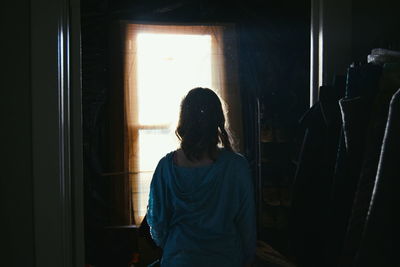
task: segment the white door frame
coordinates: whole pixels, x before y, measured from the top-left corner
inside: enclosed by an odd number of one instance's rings
[[[32,94],[33,194],[35,246],[35,266],[39,267],[56,266],[75,267],[84,265],[83,226],[83,184],[81,104],[80,47],[80,0],[31,0],[31,78]]]
[[[311,0],[310,57],[310,107],[318,101],[319,97],[319,87],[323,85],[331,85],[334,75],[345,75],[351,59],[352,27],[352,0]]]

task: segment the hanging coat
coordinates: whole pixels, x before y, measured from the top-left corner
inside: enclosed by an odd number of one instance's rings
[[[393,97],[391,101],[382,148],[380,154],[378,170],[373,191],[371,204],[369,208],[367,220],[364,229],[360,248],[356,257],[356,267],[394,266],[398,266],[398,261],[396,253],[399,249],[394,246],[398,243],[399,237],[397,229],[400,220],[395,221],[395,213],[399,210],[400,194],[397,192],[400,187],[399,179],[400,175],[399,161],[398,154],[400,150],[400,88]]]

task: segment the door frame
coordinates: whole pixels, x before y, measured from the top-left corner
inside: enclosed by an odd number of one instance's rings
[[[83,168],[82,145],[81,81],[80,28],[80,0],[31,0],[31,65],[32,121],[33,193],[35,250],[35,266],[69,266],[84,266],[83,207]]]

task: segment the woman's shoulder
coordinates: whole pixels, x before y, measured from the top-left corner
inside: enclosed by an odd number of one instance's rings
[[[248,165],[248,162],[245,156],[238,152],[233,151],[224,149],[223,152],[225,157],[228,161],[229,162],[236,164],[244,165]]]
[[[234,164],[240,166],[248,166],[248,162],[245,156],[241,153],[226,149],[221,147],[219,156],[217,160],[217,161],[226,163]],[[160,166],[173,163],[174,155],[177,150],[176,150],[169,152],[162,157],[158,162],[158,166]]]
[[[173,156],[174,152],[175,151],[172,151],[165,154],[165,155],[160,158],[158,162],[157,167],[160,167],[164,165],[169,164]]]
[[[232,151],[227,151],[226,154],[226,161],[225,159],[226,164],[224,169],[231,180],[231,182],[233,178],[236,182],[231,184],[239,185],[238,184],[247,188],[248,184],[252,181],[248,178],[251,177],[251,170],[248,161],[245,156],[240,153]]]

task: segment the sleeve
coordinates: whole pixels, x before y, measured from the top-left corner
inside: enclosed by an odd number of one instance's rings
[[[154,173],[150,187],[149,199],[148,203],[146,219],[150,228],[150,233],[152,238],[159,247],[163,248],[165,244],[168,234],[168,228],[170,216],[171,212],[168,206],[167,190],[166,181],[165,177],[163,177],[162,166],[162,160],[160,160]]]
[[[238,164],[239,170],[237,170],[238,177],[239,195],[239,207],[238,212],[236,216],[236,222],[237,228],[239,232],[242,244],[244,265],[245,264],[251,263],[254,259],[256,247],[256,222],[255,205],[254,188],[249,166],[246,160],[244,159],[242,164]]]

